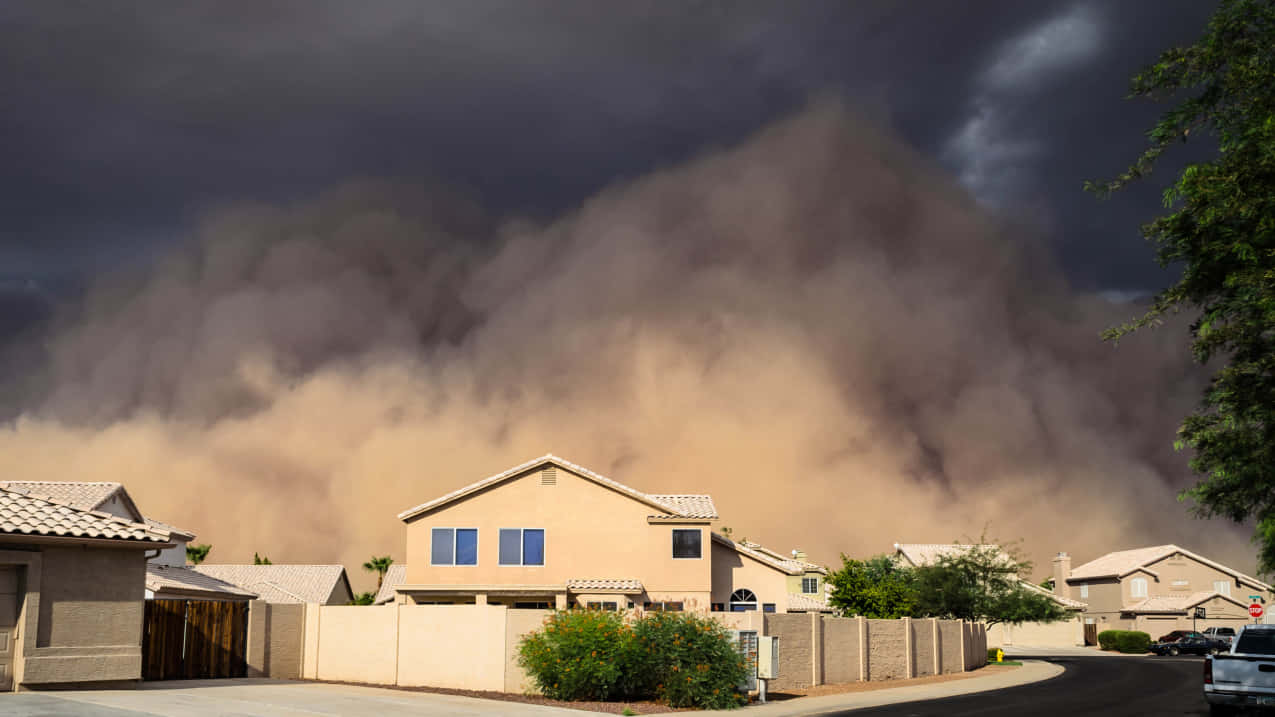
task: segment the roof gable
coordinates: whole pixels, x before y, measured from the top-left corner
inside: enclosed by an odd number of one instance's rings
[[[114,482],[48,481],[2,481],[0,488],[11,488],[49,497],[81,510],[91,511],[99,509],[112,498],[118,497],[134,522],[142,522],[144,517],[122,484]]]
[[[588,469],[551,454],[547,454],[476,482],[400,513],[397,518],[406,522],[474,494],[497,486],[542,467],[553,465],[591,482],[631,498],[657,511],[650,517],[661,518],[680,518],[704,520],[717,519],[717,512],[710,496],[681,494],[667,495],[646,494]]]

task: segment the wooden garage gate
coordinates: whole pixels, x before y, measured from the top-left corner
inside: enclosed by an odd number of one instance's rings
[[[143,680],[225,678],[246,676],[246,659],[248,604],[244,602],[154,599],[145,601],[143,644]]]

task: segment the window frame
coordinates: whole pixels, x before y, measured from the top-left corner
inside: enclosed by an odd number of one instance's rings
[[[703,530],[699,528],[673,528],[670,533],[671,539],[671,554],[673,560],[702,560],[704,552],[703,549]],[[677,541],[676,537],[678,533],[693,533],[697,535],[698,539],[698,554],[694,557],[679,557],[677,554]]]
[[[1079,597],[1083,599],[1088,599],[1089,595],[1089,583],[1083,583],[1079,585]]]
[[[738,588],[730,594],[727,603],[727,610],[732,613],[737,612],[755,612],[761,609],[762,604],[756,593],[750,589],[746,588]],[[744,599],[747,595],[751,595],[752,600],[742,599],[736,600],[736,595]],[[741,609],[736,609],[737,604]]]
[[[1227,597],[1231,597],[1231,581],[1228,579],[1224,580],[1217,580],[1213,581],[1213,588],[1215,592]],[[1223,589],[1219,589],[1220,585]]]
[[[480,563],[480,551],[481,539],[479,527],[463,527],[431,526],[430,563],[431,567],[477,567]],[[434,546],[435,531],[447,530],[452,532],[452,544],[451,563],[441,563],[435,562]],[[457,562],[458,547],[457,531],[474,531],[474,562],[463,564]]]
[[[1130,597],[1135,597],[1148,598],[1148,588],[1149,588],[1147,579],[1142,577],[1136,577],[1130,580]],[[1139,587],[1141,591],[1139,594]]]
[[[809,595],[813,595],[818,594],[819,582],[818,577],[807,577],[803,576],[801,586],[802,590],[802,594]],[[806,589],[807,581],[813,581],[813,589],[809,590]]]
[[[518,567],[541,568],[546,566],[547,544],[547,531],[543,528],[498,528],[497,563],[498,567]],[[518,531],[519,537],[519,563],[507,563],[502,561],[500,537],[506,531]],[[525,534],[528,530],[541,532],[541,564],[530,564],[525,562]]]

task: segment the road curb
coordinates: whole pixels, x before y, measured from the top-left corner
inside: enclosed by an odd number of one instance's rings
[[[1051,663],[1034,660],[1024,660],[1023,666],[1008,672],[948,682],[883,689],[866,692],[809,697],[748,707],[743,710],[702,712],[697,714],[706,715],[734,715],[738,717],[785,717],[799,715],[818,715],[892,704],[930,700],[1015,687],[1049,680],[1062,674],[1066,668]]]

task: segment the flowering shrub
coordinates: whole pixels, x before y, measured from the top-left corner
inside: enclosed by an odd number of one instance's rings
[[[721,623],[694,613],[650,613],[628,621],[619,613],[587,610],[554,612],[542,630],[525,636],[520,645],[519,660],[545,696],[565,700],[630,700],[658,698],[672,706],[717,709],[739,706],[745,701],[736,689],[746,678],[748,666]]]
[[[632,630],[619,613],[593,610],[556,611],[546,622],[543,630],[524,636],[519,648],[519,661],[527,670],[545,696],[563,700],[593,700],[602,701],[625,696],[621,681],[628,668],[628,658],[632,651]]]
[[[673,707],[695,707],[703,709],[720,709],[736,707],[745,701],[736,688],[746,680],[749,665],[737,649],[725,627],[715,620],[695,613],[656,612],[646,615],[634,623],[633,634],[648,680],[654,680],[653,693]]]

